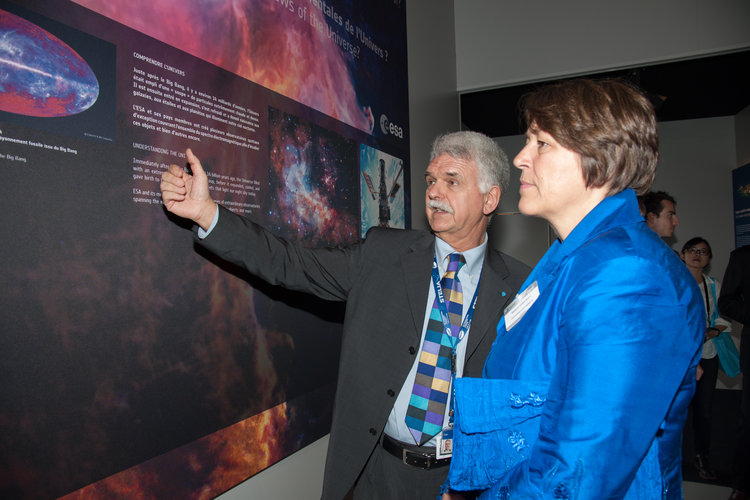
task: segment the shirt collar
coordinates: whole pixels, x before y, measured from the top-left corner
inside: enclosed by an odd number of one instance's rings
[[[472,281],[476,281],[481,272],[488,239],[486,232],[483,241],[480,245],[469,250],[462,252],[467,263],[462,268],[460,272],[463,277],[467,273]],[[448,261],[448,256],[452,253],[457,251],[440,238],[436,237],[435,253],[438,264],[438,268],[441,276],[445,273]]]

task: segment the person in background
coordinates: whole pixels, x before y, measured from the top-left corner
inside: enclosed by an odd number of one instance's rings
[[[195,243],[270,283],[333,301],[346,301],[338,379],[322,495],[324,499],[340,500],[351,493],[355,499],[433,499],[448,472],[450,440],[443,436],[450,408],[445,402],[453,377],[479,374],[496,333],[494,326],[528,272],[528,266],[487,246],[487,225],[509,180],[509,165],[504,153],[490,137],[474,132],[457,132],[436,138],[426,170],[425,209],[431,232],[372,228],[363,242],[346,248],[308,248],[274,236],[263,228],[215,203],[209,193],[207,177],[198,158],[188,149],[187,158],[193,175],[173,164],[162,176],[162,196],[166,210],[195,222]]]
[[[641,195],[637,197],[640,215],[645,219],[646,217],[646,210],[645,206],[644,195]]]
[[[683,245],[680,256],[697,282],[701,292],[707,318],[700,367],[702,372],[697,382],[695,394],[691,404],[693,411],[693,430],[695,453],[696,453],[694,465],[702,479],[715,480],[716,476],[710,465],[711,430],[714,392],[718,376],[719,366],[718,350],[713,340],[723,332],[731,332],[731,323],[720,316],[717,307],[717,298],[721,288],[720,282],[704,273],[712,258],[712,252],[708,241],[701,237],[693,237]]]
[[[676,211],[676,202],[674,198],[665,191],[649,191],[643,195],[643,211],[647,225],[663,239],[667,239],[673,237],[675,228],[679,225],[679,221]]]
[[[481,379],[463,378],[456,381],[454,452],[444,499],[477,495],[481,498],[588,499],[618,498],[635,499],[681,499],[681,436],[694,386],[705,326],[705,314],[697,284],[678,257],[645,223],[639,213],[636,194],[646,191],[653,181],[658,157],[658,140],[655,116],[650,102],[628,84],[614,80],[592,81],[579,78],[545,86],[523,97],[521,110],[527,127],[526,144],[513,161],[520,172],[520,212],[548,220],[558,237],[525,282],[519,295],[505,310]]]
[[[743,246],[731,252],[728,264],[722,281],[723,285],[719,296],[718,305],[721,314],[743,325],[741,333],[739,358],[742,375],[742,387],[740,417],[740,423],[733,460],[733,490],[729,500],[743,500],[750,497],[750,315],[750,246]]]

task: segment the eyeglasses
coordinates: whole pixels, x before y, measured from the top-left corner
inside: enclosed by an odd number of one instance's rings
[[[688,253],[695,255],[708,256],[710,251],[706,248],[690,248],[685,251]]]

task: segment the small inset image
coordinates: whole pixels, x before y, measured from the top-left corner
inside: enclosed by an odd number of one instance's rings
[[[30,14],[28,19],[0,8],[0,120],[34,129],[74,136],[94,137],[112,142],[115,136],[114,106],[115,45],[38,15]]]
[[[269,204],[267,208],[268,226],[275,234],[297,241],[303,241],[310,246],[351,244],[359,240],[357,232],[357,169],[356,165],[357,143],[309,121],[274,108],[269,108]]]

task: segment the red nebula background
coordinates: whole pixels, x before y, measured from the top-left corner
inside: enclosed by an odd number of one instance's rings
[[[208,3],[200,0],[130,0],[126,2],[107,0],[74,0],[79,4],[263,86],[368,133],[373,132],[374,120],[368,103],[360,104],[347,64],[346,55],[326,37],[317,32],[308,21],[300,18],[296,8],[293,13],[282,2],[267,0],[240,0]],[[294,5],[309,5],[308,16],[317,16],[320,22],[325,22],[323,15],[316,11],[306,2],[298,2]],[[169,19],[169,22],[153,22],[154,19]]]

